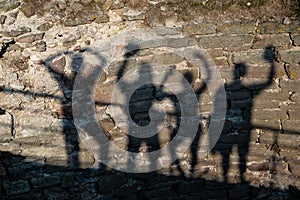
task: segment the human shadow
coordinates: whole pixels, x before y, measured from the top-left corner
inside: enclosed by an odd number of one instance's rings
[[[138,47],[133,44],[127,44],[126,50],[134,49],[136,50],[125,53],[123,61],[118,72],[118,84],[122,89],[122,97],[124,102],[128,103],[129,110],[129,111],[122,107],[122,113],[128,116],[122,121],[129,121],[132,119],[134,123],[140,127],[151,127],[151,123],[155,124],[150,131],[155,134],[147,137],[138,137],[140,135],[147,134],[142,129],[138,129],[139,135],[132,134],[136,131],[130,121],[128,125],[129,127],[127,136],[128,140],[127,151],[135,153],[141,153],[157,151],[165,145],[163,141],[161,141],[158,135],[162,129],[161,130],[162,124],[168,131],[163,132],[164,136],[162,137],[169,137],[170,142],[177,135],[181,122],[181,103],[177,97],[179,96],[187,98],[184,101],[188,101],[186,88],[179,93],[177,92],[173,92],[163,85],[168,82],[170,77],[174,76],[172,68],[173,66],[165,69],[163,76],[159,84],[150,83],[155,79],[151,75],[153,71],[152,67],[147,63],[143,63],[138,67],[136,71],[130,71],[131,74],[124,74],[128,69],[128,61],[135,56],[139,52]],[[174,160],[179,171],[184,174],[178,161],[176,155],[176,149],[180,144],[176,145],[168,145],[167,151],[161,154],[167,153],[172,162]],[[190,86],[195,78],[191,72],[188,71],[183,73],[181,77],[177,76],[176,84],[181,84],[184,79]],[[151,169],[155,169],[158,163],[157,156],[162,157],[165,155],[159,155],[149,154]],[[154,108],[155,104],[165,104],[162,102],[168,102],[166,107],[172,108],[164,111]],[[197,161],[196,149],[190,150],[193,156],[192,161],[192,171],[198,160]],[[195,97],[198,98],[206,87],[204,83],[202,86],[198,86],[195,92],[196,93]],[[199,139],[201,132],[201,126],[199,126],[197,135],[195,139],[196,143],[193,141],[193,147],[198,145]],[[130,80],[123,79],[123,75],[132,76]],[[197,115],[194,109],[190,115]],[[205,69],[208,70],[208,64],[205,62]],[[131,159],[135,160],[137,155],[133,154],[134,155]],[[127,92],[133,88],[134,88],[133,93]],[[143,82],[147,82],[147,84],[139,84]],[[165,117],[161,118],[159,117],[165,114]],[[210,73],[208,71],[208,78],[210,77]],[[201,59],[200,55],[196,56]]]
[[[62,91],[64,96],[58,98],[60,105],[60,109],[58,112],[56,117],[62,120],[62,126],[63,130],[62,130],[64,137],[65,141],[65,145],[68,158],[67,163],[70,167],[78,168],[80,164],[78,156],[79,148],[79,140],[75,125],[74,126],[72,111],[72,92],[76,74],[83,61],[83,57],[80,53],[72,52],[67,52],[63,53],[60,53],[52,56],[46,59],[45,62],[47,69],[51,75],[58,83],[61,91]],[[71,64],[70,64],[72,72],[68,76],[64,73],[64,69],[66,64],[66,55],[71,55]]]
[[[84,68],[83,64],[85,61],[84,53],[90,54],[96,57],[97,62],[97,66],[93,68],[92,74],[100,74],[105,64],[105,59],[98,53],[89,48],[85,48],[78,51],[79,52],[70,51],[59,53],[50,57],[45,60],[45,63],[49,72],[52,76],[58,82],[60,89],[63,93],[63,97],[49,97],[54,98],[60,101],[60,108],[57,112],[56,117],[62,119],[63,134],[64,134],[66,150],[68,157],[67,163],[71,167],[77,168],[80,167],[79,156],[80,149],[79,148],[79,133],[78,133],[74,123],[72,107],[76,106],[80,106],[84,107],[84,105],[74,105],[73,92],[73,88],[75,83],[75,79],[82,79],[82,83],[83,87],[81,91],[87,92],[88,96],[88,101],[100,106],[105,105],[109,105],[109,103],[100,101],[94,102],[92,98],[93,91],[94,87],[98,80],[97,81],[98,75],[97,77],[91,76],[87,78],[82,77],[82,73],[78,74],[80,69]],[[65,74],[66,56],[69,56],[71,60],[70,65],[70,71]],[[81,102],[80,103],[84,104],[89,102]],[[92,134],[96,134],[94,129]],[[81,115],[76,117],[82,117]]]
[[[187,152],[186,153],[191,155],[190,161],[190,165],[188,171],[184,170],[181,164],[179,159],[176,159],[175,164],[178,171],[180,172],[181,176],[193,176],[195,172],[197,164],[199,163],[199,150],[201,139],[203,132],[203,124],[199,123],[197,131]],[[211,71],[209,67],[209,63],[206,60],[202,55],[197,53],[197,54],[193,55],[203,63],[203,69],[205,70],[206,76],[201,82],[195,82],[196,77],[189,71],[183,73],[183,76],[188,82],[192,87],[194,93],[198,101],[203,93],[207,90],[207,84],[211,77]],[[159,96],[161,99],[166,98],[170,99],[174,108],[175,112],[168,112],[168,115],[175,116],[176,120],[176,126],[172,130],[172,137],[169,139],[172,140],[175,135],[176,135],[180,126],[181,117],[180,107],[180,103],[177,98],[175,94],[171,93],[165,92],[161,86]],[[176,151],[176,147],[170,149],[171,153],[172,152]],[[201,115],[201,107],[200,112],[196,115]],[[201,118],[202,116],[200,116],[200,120],[204,120]]]
[[[125,48],[125,52],[124,59],[117,73],[117,83],[121,90],[120,92],[125,103],[121,108],[121,112],[125,115],[125,119],[121,119],[130,123],[126,123],[127,133],[127,149],[131,154],[126,165],[134,168],[138,167],[129,163],[129,159],[136,160],[140,153],[152,152],[159,149],[159,139],[157,134],[152,134],[158,132],[158,126],[155,125],[157,123],[157,119],[151,119],[149,112],[151,112],[152,116],[160,116],[164,114],[155,108],[153,109],[154,104],[157,100],[155,93],[157,87],[152,80],[152,67],[147,63],[143,63],[138,67],[136,71],[131,71],[132,74],[124,73],[129,70],[128,61],[133,58],[140,51],[139,46],[133,43],[129,43]],[[149,157],[152,168],[156,166],[156,162],[151,162],[157,160],[149,153]],[[139,131],[141,127],[146,127],[151,126],[152,130],[142,129],[145,131]],[[130,80],[126,79],[126,75],[131,76]],[[141,84],[142,82],[148,82],[142,85]],[[154,124],[154,126],[150,125]]]
[[[30,162],[24,157],[5,152],[0,152],[0,164],[4,163],[5,172],[0,175],[5,180],[5,184],[0,183],[4,189],[1,197],[9,199],[14,199],[35,198],[37,194],[47,191],[52,192],[54,197],[59,198],[66,198],[65,193],[68,193],[68,199],[82,199],[82,193],[93,195],[95,193],[88,193],[92,183],[97,188],[98,196],[88,196],[91,198],[122,199],[144,198],[145,199],[154,198],[158,199],[177,198],[185,199],[189,198],[200,199],[239,199],[239,195],[246,199],[258,197],[259,199],[260,192],[268,194],[271,199],[272,194],[281,194],[282,190],[274,190],[262,187],[258,188],[254,187],[247,183],[230,184],[227,180],[220,182],[213,180],[207,180],[203,178],[191,178],[183,179],[179,177],[170,175],[163,175],[157,172],[138,174],[133,174],[114,171],[98,171],[94,169],[88,169],[84,170],[67,168],[59,166]],[[220,152],[223,158],[224,177],[228,176],[229,157],[234,145],[239,145],[238,148],[240,159],[240,172],[245,171],[246,161],[246,157],[248,153],[250,132],[254,127],[250,122],[253,97],[251,95],[251,100],[245,107],[237,108],[230,107],[227,109],[241,110],[241,113],[232,112],[229,110],[227,118],[229,125],[224,128],[223,134],[215,148],[214,152]],[[147,88],[150,94],[150,103],[143,107],[137,107],[137,109],[149,110],[155,101],[160,101],[164,98],[170,99],[174,107],[178,105],[178,100],[175,95],[169,92],[165,91],[163,87],[151,84],[140,86],[132,96],[128,96],[127,100],[131,103],[137,102],[134,100],[141,97],[138,91]],[[239,92],[247,90],[248,86],[245,86],[241,81],[242,76],[246,74],[246,65],[242,63],[237,65],[234,73],[237,73],[236,82],[227,85],[230,105],[235,100],[241,100]],[[68,105],[73,101],[68,90],[73,88],[73,83],[74,79],[66,76],[56,70],[49,68],[49,71],[61,85],[60,89],[66,91],[65,98],[58,98],[63,105]],[[271,64],[271,68],[268,79],[265,83],[257,85],[250,85],[260,89],[254,95],[271,84],[271,78],[274,72],[274,64],[272,51],[269,49],[265,49],[265,58]],[[40,178],[41,174],[45,174],[50,177],[58,177],[63,176],[62,180],[57,182],[53,181],[52,185],[47,185],[42,189],[33,184],[34,180]],[[11,194],[8,188],[9,183],[15,184],[21,182],[22,183],[26,182],[32,191],[30,192]],[[200,127],[198,135],[195,139],[191,150],[193,155],[192,168],[193,173],[195,165],[198,164],[196,147],[199,145],[199,138],[202,131]],[[73,70],[76,70],[76,66],[81,65],[83,61],[83,57],[80,53],[72,52],[71,54]],[[128,145],[132,151],[138,151],[142,144],[142,140],[151,146],[151,141],[142,139],[137,142],[134,137]],[[64,134],[70,136],[65,138],[66,146],[70,145],[74,146],[78,145],[78,135],[73,136],[74,133],[64,132]],[[144,115],[142,122],[136,119],[138,112],[131,111],[129,116],[142,126],[146,125],[150,122],[149,115]],[[78,154],[74,154],[74,149],[71,150],[69,160],[70,164],[79,166]],[[63,185],[66,172],[71,172],[75,174],[75,178],[71,180],[69,186]],[[176,125],[173,131],[175,134],[180,123],[179,112],[169,112],[168,115],[176,115]],[[289,191],[292,198],[299,197],[299,190],[293,187]],[[206,88],[204,84],[194,91],[199,98]],[[128,63],[124,60],[123,70],[119,75],[119,80],[126,70]],[[232,115],[237,116],[238,113],[241,117],[242,121],[232,121]],[[72,127],[63,124],[63,131],[70,131],[69,128],[74,128],[74,124],[72,123]],[[189,73],[184,74],[190,83],[194,76]],[[58,54],[45,61],[50,62],[62,54]],[[229,134],[234,131],[241,132],[241,136]],[[64,110],[62,116],[69,116],[69,110]],[[157,144],[158,138],[156,138],[152,149],[158,148]],[[129,58],[138,52],[130,53],[126,58]],[[74,122],[72,118],[67,118],[68,122]],[[103,192],[101,184],[107,188]],[[114,178],[121,181],[117,184]],[[235,194],[238,190],[242,190],[239,194]],[[76,183],[82,190],[75,187]],[[46,97],[51,97],[49,93]],[[60,190],[59,187],[65,188]]]
[[[191,167],[190,169],[192,175],[193,173],[194,175],[196,166],[199,162],[199,157],[198,152],[200,144],[201,135],[201,133],[202,135],[204,130],[200,122],[198,127],[198,131],[191,145]],[[194,91],[199,102],[201,96],[207,89],[207,85],[211,78],[211,73],[212,73],[209,67],[209,64],[204,57],[200,54],[196,54],[195,56],[200,60],[203,62],[205,71],[206,71],[206,76],[204,80],[201,83],[194,86]],[[200,111],[201,113],[201,109],[200,107]]]
[[[244,63],[240,63],[236,64],[233,73],[234,80],[230,83],[225,85],[228,105],[225,124],[223,130],[219,139],[212,151],[213,154],[220,153],[222,157],[222,166],[224,181],[228,183],[229,174],[228,174],[230,162],[230,156],[233,152],[234,147],[237,147],[239,175],[234,179],[244,182],[245,180],[244,175],[246,171],[246,163],[249,147],[251,131],[254,127],[251,122],[252,118],[252,113],[253,101],[260,92],[271,85],[274,76],[275,66],[274,62],[275,56],[273,46],[268,46],[264,52],[264,58],[270,65],[270,70],[266,81],[262,83],[246,85],[242,82],[247,73],[247,65]],[[252,88],[256,91],[254,92],[250,89]]]
[[[16,155],[9,152],[0,151],[0,163],[1,169],[0,178],[2,187],[0,195],[2,199],[44,199],[48,198],[57,199],[119,199],[270,199],[299,199],[300,195],[299,189],[293,186],[286,189],[275,189],[264,187],[255,187],[247,183],[230,183],[220,182],[213,180],[207,180],[203,178],[182,178],[175,175],[166,175],[155,172],[150,173],[136,174],[127,173],[116,171],[109,171],[94,169],[72,169],[65,167],[46,164],[36,162],[29,158],[20,155]]]
[[[151,82],[153,78],[151,75],[151,66],[147,63],[143,63],[136,72],[136,80],[133,80],[134,78],[127,82],[122,79],[128,67],[128,61],[136,55],[139,50],[131,51],[125,54],[123,62],[118,72],[118,84],[124,88],[123,94],[125,94],[124,101],[129,103],[129,110],[128,115],[124,121],[131,118],[138,126],[147,126],[154,119],[150,119],[149,112],[155,102],[161,103],[165,101],[169,101],[169,105],[173,109],[164,111],[166,112],[165,123],[170,132],[162,134],[169,134],[169,141],[172,141],[177,134],[181,123],[181,103],[177,97],[180,96],[185,96],[187,99],[186,90],[182,91],[181,94],[175,94],[163,85],[168,81],[169,76],[172,76],[172,70],[167,70],[164,75],[164,77],[159,85],[155,84],[145,84],[137,88],[133,94],[129,93],[126,93],[126,89],[136,87],[141,80],[143,73],[148,73],[147,78],[147,82]],[[147,138],[140,138],[130,135],[133,130],[129,128],[128,133],[128,141],[127,150],[134,153],[143,152],[150,152],[158,150],[164,145],[158,136],[159,129],[160,125],[158,124],[151,130],[157,134]],[[193,174],[196,166],[199,161],[198,157],[199,157],[198,153],[202,131],[201,123],[200,125],[199,123],[197,132],[189,150],[191,157],[189,173]],[[197,100],[199,99],[202,93],[206,90],[207,86],[206,84],[211,77],[211,73],[208,62],[200,54],[196,54],[195,57],[203,62],[203,67],[206,72],[205,80],[196,86],[195,86],[193,91]],[[171,160],[175,160],[175,165],[183,177],[185,173],[175,153],[180,144],[177,145],[168,145],[168,151]],[[186,80],[189,85],[192,86],[198,77],[194,77],[193,73],[189,71],[182,73],[182,78]],[[151,164],[155,169],[157,159],[150,157]],[[133,44],[128,44],[127,49],[138,49],[138,45],[132,48]],[[153,115],[159,115],[164,114],[157,110],[151,111],[157,114]],[[182,80],[178,79],[176,83],[181,83]],[[127,113],[124,109],[122,113]],[[199,115],[199,113],[194,113],[195,115]],[[194,110],[189,113],[193,114]],[[156,121],[156,123],[160,123],[160,121]],[[146,67],[146,71],[142,71],[145,69]]]

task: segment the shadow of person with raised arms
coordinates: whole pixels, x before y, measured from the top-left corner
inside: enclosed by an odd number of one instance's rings
[[[56,117],[62,120],[63,133],[65,140],[65,145],[67,156],[67,163],[69,167],[80,168],[79,155],[79,136],[74,123],[72,106],[73,98],[73,89],[75,81],[78,75],[77,75],[84,62],[85,62],[84,53],[94,55],[99,62],[94,72],[95,73],[100,73],[97,71],[102,70],[105,60],[101,55],[89,48],[80,50],[79,52],[66,52],[57,54],[52,56],[45,60],[46,65],[49,72],[52,76],[59,83],[60,89],[64,95],[58,98],[60,105],[60,109],[57,110],[55,116]],[[84,90],[90,92],[87,94],[92,94],[92,90],[91,86],[95,85],[95,79],[93,75],[89,75],[91,76],[85,79],[90,79],[89,83],[86,81],[82,84],[86,83]],[[71,60],[70,67],[71,72],[66,73],[64,68],[65,68],[67,56],[69,56]],[[96,104],[105,104],[102,102],[96,102]],[[89,103],[87,102],[80,102],[83,103]],[[76,105],[79,106],[85,106],[83,105]],[[95,134],[94,132],[89,134]]]
[[[253,126],[251,123],[252,117],[252,113],[253,101],[258,94],[263,90],[272,84],[272,79],[274,76],[274,70],[275,66],[274,61],[275,57],[274,52],[274,46],[268,46],[264,52],[264,58],[270,65],[270,70],[266,81],[262,83],[257,84],[253,84],[247,85],[243,84],[243,78],[247,73],[247,67],[245,63],[239,63],[235,65],[234,76],[234,80],[229,84],[225,85],[226,89],[227,101],[228,105],[227,109],[226,120],[221,136],[219,139],[212,152],[214,153],[219,152],[222,157],[222,163],[224,182],[228,182],[229,175],[228,173],[230,161],[230,156],[233,152],[233,148],[236,146],[239,160],[238,169],[239,167],[239,177],[240,181],[245,182],[244,175],[246,171],[246,161],[249,149],[250,136]]]
[[[153,83],[151,72],[152,68],[148,63],[142,63],[141,66],[138,66],[137,70],[133,72],[128,76],[132,76],[130,80],[123,76],[129,75],[125,73],[128,69],[128,61],[134,57],[139,51],[139,46],[130,42],[125,48],[127,52],[124,56],[124,60],[121,65],[117,75],[118,75],[118,84],[121,88],[122,95],[124,99],[123,100],[125,103],[125,107],[121,108],[122,112],[126,117],[125,121],[129,121],[127,132],[127,137],[128,141],[127,150],[132,153],[134,157],[129,159],[136,160],[139,153],[143,153],[155,151],[159,149],[159,140],[157,134],[152,135],[148,137],[144,137],[143,134],[149,134],[141,131],[143,127],[151,126],[151,124],[154,124],[153,129],[148,131],[156,133],[158,128],[154,123],[157,123],[156,119],[151,119],[149,113],[154,114],[151,116],[162,115],[159,110],[153,109],[154,102],[156,101],[155,94],[156,87]],[[149,157],[153,169],[155,166],[154,160],[157,159]],[[130,167],[132,163],[127,163],[127,167]],[[128,105],[129,113],[125,110]],[[131,90],[135,91],[131,94]],[[146,83],[141,85],[144,81]],[[131,119],[133,121],[130,123]],[[152,122],[150,121],[155,120]]]
[[[83,61],[82,55],[71,52],[64,53],[60,53],[52,56],[46,59],[45,62],[48,70],[52,76],[58,83],[61,91],[65,95],[59,98],[60,103],[60,107],[56,112],[56,117],[62,120],[62,124],[65,141],[66,151],[68,158],[67,162],[68,166],[76,168],[80,167],[79,166],[79,160],[78,156],[79,146],[78,135],[75,126],[73,122],[72,109],[72,95],[73,85],[75,80],[76,74],[76,68],[80,67]],[[64,70],[66,63],[66,55],[71,55],[71,66],[72,72],[69,76],[65,74]]]

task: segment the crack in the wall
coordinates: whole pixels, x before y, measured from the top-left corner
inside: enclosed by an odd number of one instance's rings
[[[259,144],[262,142],[260,141],[262,130],[260,129],[258,129],[257,133],[258,131],[258,134],[256,140],[255,139],[255,144]]]
[[[291,119],[289,111],[287,109],[286,113],[287,117],[287,120],[290,120]]]
[[[283,125],[283,120],[281,118],[279,121],[279,132],[282,133],[284,132]]]
[[[290,92],[289,95],[288,100],[292,101],[290,102],[296,102],[292,99],[293,95],[297,94],[294,92]]]
[[[290,78],[291,80],[291,72],[289,68],[289,64],[285,63],[284,64],[284,69],[287,76],[289,80]]]
[[[292,33],[289,33],[289,36],[292,46],[296,46],[295,43],[294,39],[293,41]]]

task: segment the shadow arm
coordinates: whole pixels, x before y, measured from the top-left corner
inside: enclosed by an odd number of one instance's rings
[[[270,70],[269,72],[267,81],[263,83],[252,85],[256,88],[259,88],[261,90],[265,88],[266,88],[272,84],[273,80],[272,78],[274,77],[275,73],[275,64],[274,59],[275,61],[275,55],[272,49],[275,48],[272,46],[270,46],[266,48],[264,52],[264,57],[268,62],[270,65]]]

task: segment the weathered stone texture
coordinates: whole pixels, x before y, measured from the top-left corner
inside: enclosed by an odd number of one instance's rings
[[[272,145],[276,143],[280,148],[281,146],[282,150],[286,150],[289,148],[293,148],[297,148],[299,142],[299,138],[297,136],[293,136],[283,133],[279,133],[275,131],[264,131],[264,132],[260,134],[260,143]],[[286,139],[291,138],[292,140],[290,141]],[[284,148],[287,147],[289,147],[288,148]]]
[[[287,115],[285,111],[278,108],[279,109],[266,110],[262,109],[258,110],[253,110],[252,113],[252,117],[258,120],[282,120],[287,118]]]
[[[234,53],[232,59],[235,64],[246,62],[257,64],[258,63],[265,63],[271,61],[269,60],[274,58],[272,51],[256,50],[251,50],[249,51],[242,51]]]
[[[255,32],[255,24],[248,23],[250,24],[224,24],[217,26],[217,31],[223,34],[254,34]]]
[[[26,180],[14,181],[5,180],[3,183],[3,187],[5,191],[8,195],[13,195],[25,193],[30,191],[30,187],[27,181]]]
[[[293,44],[297,46],[300,46],[300,35],[298,34],[292,34],[291,38],[292,37]]]
[[[255,98],[254,100],[259,101],[266,101],[270,103],[273,101],[286,101],[289,97],[290,95],[288,91],[286,90],[283,90],[275,92],[268,91],[264,91],[254,92]]]
[[[216,32],[216,26],[213,24],[202,24],[196,25],[198,24],[194,24],[190,25],[187,25],[183,27],[183,32],[187,34],[196,35],[204,35],[215,34]]]
[[[280,107],[280,105],[281,101],[275,100],[266,100],[262,98],[258,98],[260,97],[256,98],[253,102],[252,108],[255,109],[262,109],[266,108],[275,109]],[[274,95],[270,95],[270,97],[274,97],[274,98],[278,96],[277,94],[276,96],[276,92]]]
[[[285,51],[280,51],[279,53],[280,59],[284,62],[293,64],[300,63],[300,50],[289,50]]]
[[[31,43],[38,40],[42,40],[44,35],[44,33],[40,33],[38,34],[33,34],[23,35],[16,38],[15,41],[21,43]]]
[[[287,133],[291,132],[289,133],[298,133],[300,129],[299,126],[300,120],[284,120],[282,123],[283,128]]]
[[[273,35],[257,35],[254,40],[254,43],[252,47],[253,48],[255,49],[264,48],[268,46],[284,47],[288,47],[292,45],[292,43],[288,34],[277,34]]]
[[[0,34],[4,35],[2,36],[12,37],[16,37],[23,34],[30,32],[31,32],[31,29],[27,27],[18,27],[17,29],[13,29],[9,31],[0,31]]]
[[[300,176],[300,170],[299,161],[295,161],[293,162],[289,162],[289,167],[292,173],[296,175],[296,176]]]
[[[12,125],[13,127],[12,116],[10,114],[4,111],[0,114],[0,123],[1,129],[2,129],[0,134],[1,136],[0,140],[3,142],[7,142],[8,141],[12,138],[13,134]]]
[[[300,79],[299,74],[300,76],[300,64],[293,64],[289,65],[286,65],[286,68],[287,74],[290,80],[291,79],[295,79],[299,80]]]
[[[0,24],[4,24],[7,17],[8,16],[2,15],[0,15]]]
[[[252,42],[254,38],[253,36],[244,34],[246,35],[221,35],[203,36],[199,36],[198,41],[199,41],[199,45],[206,49],[209,48],[222,48],[227,47],[231,48],[235,47],[238,49],[246,49],[250,48]]]
[[[299,25],[297,23],[293,23],[286,25],[275,23],[262,23],[264,24],[260,24],[257,28],[258,33],[263,34],[272,34],[285,33],[297,31],[299,30]]]
[[[296,80],[291,80],[287,81],[281,81],[280,83],[280,87],[284,90],[291,92],[295,92],[300,93],[300,89],[299,87],[300,81]]]
[[[296,102],[300,102],[299,99],[300,101],[300,94],[298,93],[293,93],[290,97],[291,101]]]
[[[36,11],[36,7],[34,7],[38,5],[34,5],[34,2],[26,1],[25,2],[21,4],[20,10],[26,17],[30,17],[34,15]]]
[[[242,77],[247,78],[267,79],[266,80],[269,78],[282,78],[285,74],[285,70],[284,66],[278,63],[274,63],[274,73],[270,75],[272,66],[268,63],[255,64],[247,63],[246,65],[245,63],[245,68],[240,70],[246,74]],[[236,59],[236,58],[237,57],[233,58]],[[235,60],[234,62],[236,62]]]
[[[54,26],[52,25],[54,24],[52,24],[48,22],[44,23],[38,26],[37,29],[37,30],[42,31],[47,31]]]
[[[61,178],[59,174],[58,175],[52,174],[51,175],[47,174],[43,174],[42,177],[37,178],[33,178],[32,177],[31,182],[34,188],[38,188],[45,187],[58,184],[59,182],[60,184]]]
[[[188,23],[164,16],[164,11],[157,16],[147,16],[147,3],[159,6],[153,14],[165,9],[162,2],[150,1],[122,1],[86,0],[68,1],[64,0],[50,1],[14,0],[0,1],[0,115],[0,156],[1,198],[8,199],[156,199],[262,199],[275,196],[294,199],[292,188],[299,192],[300,185],[299,162],[300,85],[299,78],[299,27],[296,22],[285,19],[284,24],[272,23],[262,23],[257,25],[253,22],[242,24]],[[72,91],[75,79],[78,75],[89,76],[96,71],[82,73],[83,67],[103,67],[108,60],[106,55],[112,44],[122,41],[111,55],[113,61],[98,78],[93,91],[88,83],[82,87],[92,93],[97,120],[108,139],[122,149],[139,152],[134,158],[136,163],[146,163],[148,159],[145,152],[164,147],[173,154],[177,149],[167,149],[170,142],[176,134],[180,124],[184,122],[180,115],[195,112],[188,103],[193,95],[184,95],[186,90],[181,91],[184,102],[178,102],[176,94],[167,87],[169,66],[182,75],[192,87],[199,102],[198,107],[200,120],[196,139],[180,159],[169,166],[154,172],[141,174],[123,173],[100,164],[96,157],[101,148],[98,141],[84,134],[80,135],[93,143],[81,143],[74,121],[72,102],[81,94]],[[123,130],[128,125],[127,121],[118,124],[112,112],[112,92],[122,75],[132,69],[138,69],[141,65],[149,67],[126,80],[122,89],[124,93],[134,88],[134,95],[127,94],[130,118],[141,125],[150,124],[149,108],[154,105],[159,104],[166,110],[165,124],[156,136],[143,140],[129,137],[127,132]],[[210,56],[219,71],[226,90],[226,120],[220,137],[210,152],[200,150],[202,140],[213,123],[218,124],[223,120],[213,118],[219,105],[214,99],[213,93],[216,85],[216,74],[209,74],[216,69],[206,58]],[[154,28],[155,38],[144,38],[145,33],[134,32],[131,38],[122,38],[118,41],[103,42],[125,31],[145,27],[145,25],[160,25]],[[198,43],[208,54],[197,52],[197,62],[204,67],[201,71],[182,55],[176,55],[175,49],[195,49]],[[146,85],[136,88],[134,81],[139,79],[147,81],[155,78],[148,72],[151,66],[158,66],[166,77],[157,85]],[[117,52],[124,52],[126,43],[132,38],[142,50],[127,53],[116,59]],[[112,163],[127,163],[122,155],[100,155],[111,159]],[[181,80],[172,79],[173,87],[182,88]],[[92,108],[87,115],[87,120],[92,119]],[[191,128],[187,125],[182,132],[189,133]],[[163,154],[157,162],[166,162]],[[156,115],[150,119],[158,124]],[[270,74],[270,67],[274,65],[274,73]],[[182,35],[192,35],[196,40]],[[96,152],[87,151],[91,146]],[[167,37],[167,43],[160,37]],[[122,98],[120,93],[116,98]]]
[[[0,3],[0,11],[8,11],[12,10],[16,8],[20,5],[20,1],[18,0],[1,0]]]
[[[145,20],[146,16],[145,12],[131,9],[127,9],[129,10],[124,10],[126,11],[122,13],[122,19],[128,21],[141,20]]]
[[[262,128],[262,129],[266,128],[271,129],[280,130],[280,122],[275,120],[259,120],[253,119],[252,123],[254,127]]]
[[[66,60],[65,56],[62,56],[58,57],[53,60],[49,63],[49,65],[51,69],[52,70],[58,74],[62,75],[64,72],[64,71],[66,64]]]

